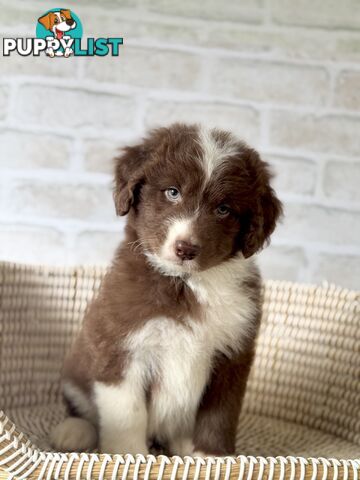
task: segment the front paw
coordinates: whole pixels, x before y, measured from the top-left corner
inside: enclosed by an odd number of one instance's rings
[[[75,451],[79,452],[92,450],[96,447],[97,441],[97,432],[95,428],[91,423],[84,419],[76,417],[68,417],[54,428],[50,436],[51,445],[58,451],[65,452],[71,452]]]

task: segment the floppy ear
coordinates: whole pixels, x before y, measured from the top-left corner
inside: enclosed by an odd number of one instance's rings
[[[71,13],[70,10],[66,9],[63,9],[59,11],[68,19],[69,19],[73,18],[71,17]]]
[[[250,257],[262,248],[265,243],[269,242],[270,236],[273,232],[277,222],[283,213],[282,203],[279,200],[270,184],[270,181],[272,176],[266,163],[261,160],[257,152],[253,151],[251,157],[255,162],[257,173],[257,179],[256,183],[258,192],[255,204],[248,214],[246,232],[242,239],[242,245],[241,249],[245,258]]]
[[[38,21],[40,23],[48,30],[50,30],[51,22],[51,12],[49,12],[49,13],[39,18]]]
[[[144,166],[147,156],[147,152],[143,145],[138,145],[124,148],[123,154],[115,159],[115,181],[113,193],[117,216],[118,215],[122,216],[127,214],[135,201],[136,193],[144,178]]]

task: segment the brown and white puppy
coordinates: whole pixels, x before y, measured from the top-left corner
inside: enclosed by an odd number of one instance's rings
[[[269,169],[256,152],[227,132],[177,124],[155,130],[139,145],[125,148],[116,165],[114,198],[118,215],[128,214],[126,238],[117,251],[97,297],[88,308],[81,331],[66,362],[64,372],[64,393],[73,414],[54,430],[51,441],[58,450],[81,450],[94,448],[98,437],[100,450],[109,453],[148,453],[151,446],[161,445],[168,454],[198,454],[226,455],[234,453],[236,426],[254,353],[254,345],[261,314],[261,286],[259,273],[252,257],[269,238],[282,211],[281,205],[270,185]]]

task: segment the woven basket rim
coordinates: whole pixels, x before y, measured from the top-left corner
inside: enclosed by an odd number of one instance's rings
[[[2,471],[7,473],[5,478],[24,479],[42,479],[46,471],[46,478],[53,478],[67,480],[82,478],[80,475],[86,472],[86,479],[95,478],[102,480],[124,478],[136,479],[142,470],[144,480],[176,479],[179,467],[182,471],[182,479],[192,479],[209,480],[213,478],[259,480],[272,480],[275,476],[279,480],[294,479],[303,480],[332,479],[357,480],[360,473],[360,459],[344,459],[317,457],[286,456],[251,456],[239,455],[235,457],[186,457],[160,455],[156,457],[152,455],[116,455],[92,453],[64,453],[43,451],[34,445],[22,432],[18,433],[15,426],[2,410],[0,410],[0,480]],[[107,468],[111,469],[111,476],[107,474]],[[210,473],[215,469],[215,477]],[[15,461],[7,463],[8,458]],[[5,428],[8,423],[11,428]],[[35,476],[31,475],[36,472]]]
[[[72,272],[75,274],[79,271],[104,273],[108,270],[109,266],[108,264],[85,264],[63,265],[34,263],[12,262],[13,261],[0,260],[0,266],[6,266],[10,268],[31,271],[41,271],[51,273],[64,273],[68,274]],[[287,288],[290,286],[297,288],[305,289],[308,291],[324,290],[331,291],[342,291],[344,294],[356,297],[360,295],[360,290],[350,288],[331,282],[325,280],[320,283],[302,282],[298,281],[286,280],[265,279],[264,283],[279,287],[280,288]]]

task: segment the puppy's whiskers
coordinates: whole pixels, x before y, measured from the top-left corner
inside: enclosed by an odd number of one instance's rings
[[[129,247],[130,245],[130,250],[131,250],[135,253],[137,253],[139,249],[143,250],[148,249],[151,247],[151,243],[149,242],[156,240],[155,238],[148,238],[144,239],[138,239],[132,242],[128,242]]]

